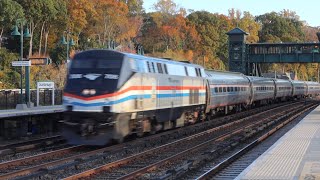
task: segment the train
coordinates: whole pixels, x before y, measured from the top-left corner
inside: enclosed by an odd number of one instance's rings
[[[98,145],[104,145],[113,141],[121,143],[128,136],[134,134],[139,137],[147,134],[153,134],[161,131],[184,126],[205,120],[218,113],[224,113],[237,112],[254,106],[309,97],[314,97],[320,95],[320,84],[316,82],[288,80],[249,76],[235,72],[227,72],[208,70],[199,65],[190,63],[151,57],[109,50],[87,50],[76,54],[73,59],[69,68],[63,98],[65,110],[62,129],[62,135],[68,140],[69,144]]]

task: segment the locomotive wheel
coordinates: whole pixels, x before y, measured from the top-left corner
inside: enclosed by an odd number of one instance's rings
[[[120,144],[124,142],[124,137],[122,136],[120,137],[116,138],[118,139],[113,139],[113,142],[117,144]]]
[[[139,137],[142,137],[143,136],[145,132],[151,132],[152,130],[152,126],[150,120],[151,119],[146,119],[139,121],[138,126],[136,131],[136,135]]]

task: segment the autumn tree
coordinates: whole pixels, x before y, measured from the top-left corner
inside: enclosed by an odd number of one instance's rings
[[[89,22],[94,20],[97,16],[98,15],[95,6],[99,6],[99,0],[98,2],[91,0],[90,1],[84,0],[68,0],[67,7],[68,16],[67,25],[67,30],[73,33],[72,35],[76,38],[76,42],[79,46],[79,38],[81,34],[85,33],[84,30],[89,28],[88,27]]]
[[[145,13],[143,7],[143,0],[121,0],[121,2],[125,3],[127,5],[129,12],[129,16],[133,17],[134,16],[139,16]]]
[[[191,24],[195,26],[198,33],[199,33],[200,39],[199,46],[197,50],[200,56],[206,60],[206,67],[214,69],[224,69],[225,67],[224,63],[227,64],[227,57],[228,52],[227,43],[227,38],[228,38],[226,34],[230,29],[231,22],[226,16],[217,14],[213,14],[205,11],[197,11],[187,16]]]
[[[242,13],[240,10],[230,9],[229,10],[229,14],[228,18],[231,20],[233,28],[238,27],[245,31],[249,34],[246,40],[248,44],[249,43],[255,43],[259,41],[259,37],[258,33],[260,29],[260,24],[255,21],[255,17],[248,12],[246,11]]]
[[[172,0],[158,0],[158,2],[153,5],[155,10],[158,12],[162,13],[165,16],[169,15],[173,15],[177,13],[178,9],[178,7],[176,3]]]
[[[318,32],[320,32],[320,29],[316,27],[312,27],[307,24],[303,24],[305,25],[302,28],[302,29],[305,35],[304,41],[307,42],[319,42],[319,40],[316,34]]]

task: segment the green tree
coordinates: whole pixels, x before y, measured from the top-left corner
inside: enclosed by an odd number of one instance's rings
[[[261,42],[298,42],[303,40],[304,38],[304,34],[302,29],[303,25],[302,23],[296,16],[292,17],[286,17],[289,15],[283,15],[283,13],[270,12],[272,13],[267,13],[256,17],[256,21],[261,24],[261,29],[259,33],[260,41]]]
[[[47,4],[47,0],[36,0],[38,1],[30,0],[15,0],[23,7],[30,31],[31,37],[29,41],[29,56],[32,56],[33,52],[34,45],[34,41],[37,28],[40,26],[44,18],[45,12],[44,12],[46,8],[44,8]]]
[[[2,88],[18,88],[19,86],[19,82],[20,76],[19,78],[19,73],[14,70],[17,68],[13,68],[11,65],[11,62],[18,59],[18,54],[9,52],[9,51],[3,48],[0,48],[0,80],[2,83]]]
[[[41,26],[39,38],[39,48],[38,53],[41,57],[42,51],[42,45],[43,37],[44,35],[45,43],[44,54],[46,54],[47,49],[47,45],[49,33],[52,26],[53,25],[55,24],[57,20],[62,20],[58,18],[62,16],[60,15],[66,15],[66,4],[65,0],[46,0],[46,2],[41,8],[42,12],[41,16],[42,18],[41,22]]]
[[[230,26],[231,22],[226,16],[217,14],[213,14],[205,11],[198,11],[194,12],[187,16],[191,24],[195,26],[198,33],[201,39],[199,44],[198,51],[199,54],[202,58],[207,59],[206,66],[213,69],[225,69],[225,64],[227,64],[227,57],[228,52],[227,43],[227,37],[226,33],[230,30]]]
[[[11,30],[11,28],[15,25],[15,21],[18,19],[20,19],[24,18],[24,11],[21,5],[16,2],[12,0],[1,0],[0,3],[0,49],[1,47],[1,42],[3,34],[6,31]]]

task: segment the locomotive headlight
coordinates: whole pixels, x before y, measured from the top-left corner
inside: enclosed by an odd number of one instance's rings
[[[91,89],[90,92],[91,95],[95,95],[96,94],[96,90],[95,89]]]
[[[90,94],[90,90],[86,89],[85,88],[82,92],[83,95],[86,95]]]

